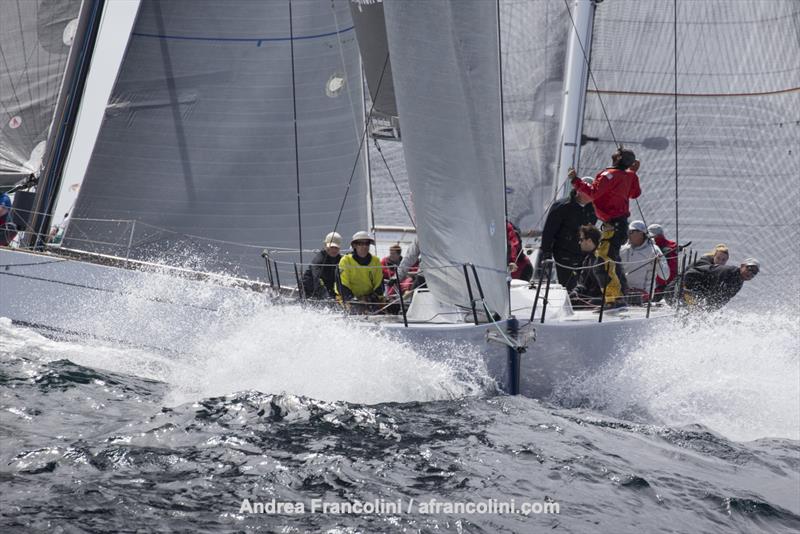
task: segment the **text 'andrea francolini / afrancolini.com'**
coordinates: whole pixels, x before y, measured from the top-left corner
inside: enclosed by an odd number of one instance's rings
[[[560,504],[548,498],[541,501],[510,499],[506,500],[490,498],[471,501],[455,501],[439,500],[435,498],[419,499],[412,498],[391,500],[379,499],[368,500],[336,501],[320,499],[311,499],[307,501],[251,500],[246,498],[241,501],[238,511],[243,514],[291,515],[314,514],[340,515],[351,514],[361,515],[448,514],[504,515],[508,514],[535,515],[560,514]]]

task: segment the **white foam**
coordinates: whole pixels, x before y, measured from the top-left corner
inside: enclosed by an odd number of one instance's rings
[[[102,296],[80,304],[86,310],[74,314],[76,321],[90,314],[93,323],[82,327],[97,335],[111,338],[126,337],[124,333],[145,332],[144,340],[155,346],[169,346],[174,352],[105,345],[94,339],[71,343],[57,343],[25,329],[14,327],[7,321],[0,326],[0,340],[17,356],[47,360],[66,358],[78,364],[163,381],[171,386],[166,403],[174,404],[251,389],[267,393],[289,393],[323,400],[367,403],[425,401],[479,394],[493,387],[480,354],[455,344],[439,344],[424,348],[414,348],[376,328],[366,328],[340,314],[302,308],[296,305],[273,305],[264,296],[244,291],[203,290],[203,285],[192,286],[192,304],[214,307],[216,311],[197,310],[189,315],[174,316],[172,307],[163,305],[162,300],[185,299],[189,292],[179,280],[151,275],[129,283],[121,295]]]
[[[700,423],[735,440],[749,440],[766,437],[800,438],[800,325],[796,307],[764,314],[742,313],[725,310],[714,315],[693,317],[691,321],[674,323],[637,342],[624,359],[610,364],[600,372],[562,388],[555,396],[561,401],[579,399],[604,413],[627,418],[643,411],[658,422],[672,426]]]

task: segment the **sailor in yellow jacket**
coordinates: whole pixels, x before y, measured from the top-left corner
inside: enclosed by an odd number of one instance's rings
[[[339,263],[340,279],[341,283],[336,285],[336,291],[338,299],[346,304],[354,299],[367,303],[377,303],[383,301],[383,274],[380,259],[370,254],[370,245],[374,244],[374,239],[365,231],[359,231],[353,235],[351,245],[353,252],[343,256]]]

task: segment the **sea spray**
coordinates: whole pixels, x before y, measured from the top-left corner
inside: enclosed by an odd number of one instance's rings
[[[766,437],[800,438],[800,354],[798,350],[800,327],[796,315],[775,310],[767,314],[725,310],[715,314],[699,315],[669,323],[644,338],[628,341],[620,350],[621,359],[610,362],[598,373],[562,384],[552,398],[564,406],[582,405],[612,415],[673,426],[695,423],[701,423],[733,439],[748,440]]]

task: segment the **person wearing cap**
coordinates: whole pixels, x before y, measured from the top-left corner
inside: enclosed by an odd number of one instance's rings
[[[648,230],[644,222],[640,220],[635,220],[630,223],[628,231],[628,243],[622,246],[620,252],[621,264],[624,270],[628,285],[628,289],[626,293],[629,303],[640,304],[650,298],[650,289],[652,284],[653,262],[656,262],[655,274],[663,279],[668,276],[668,268],[666,259],[661,251],[648,237]]]
[[[650,236],[657,247],[659,248],[666,259],[668,270],[668,274],[666,278],[659,275],[656,278],[656,286],[654,296],[656,300],[660,300],[660,298],[665,292],[667,287],[672,281],[676,279],[678,268],[678,256],[679,248],[676,242],[666,238],[663,228],[660,224],[651,224],[647,229]]]
[[[303,286],[306,298],[313,299],[330,299],[335,298],[336,273],[337,267],[342,257],[340,253],[341,243],[341,235],[336,232],[331,232],[325,236],[322,249],[317,252],[303,275]]]
[[[606,291],[606,304],[618,304],[618,300],[627,286],[623,271],[615,268],[615,261],[619,261],[619,252],[622,245],[626,240],[630,213],[629,200],[637,198],[642,194],[637,173],[640,164],[633,151],[620,146],[612,155],[612,166],[598,173],[591,185],[578,178],[574,169],[570,169],[568,175],[574,189],[584,193],[592,200],[597,218],[603,222],[601,243],[595,253],[605,261],[610,281]]]
[[[8,194],[2,193],[0,196],[0,246],[8,246],[15,237],[17,233],[17,229],[12,220],[12,216],[11,212],[12,208],[12,202]]]
[[[578,275],[577,267],[581,266],[584,255],[577,241],[578,229],[587,224],[594,225],[597,219],[591,199],[586,193],[573,189],[568,196],[553,203],[548,211],[541,236],[540,259],[554,258],[558,282],[569,291],[575,286]],[[589,185],[595,180],[588,176],[580,179]]]
[[[740,290],[745,282],[753,279],[760,272],[760,263],[754,258],[747,258],[739,266],[731,265],[710,264],[706,263],[702,264],[697,263],[687,270],[684,276],[684,299],[688,304],[709,310],[719,309],[729,302]]]
[[[363,303],[375,303],[383,301],[383,274],[380,260],[370,254],[370,248],[375,242],[367,231],[359,231],[354,234],[351,242],[352,252],[342,257],[339,263],[340,282],[336,287],[338,297],[347,307],[356,311],[369,312],[369,308],[350,308],[351,301],[357,300]]]

